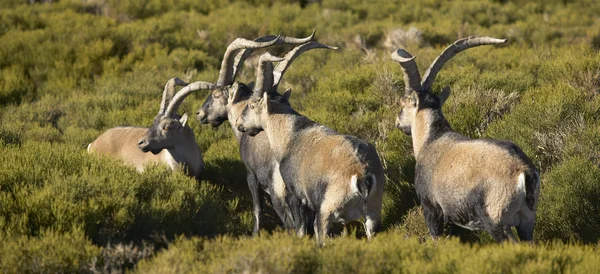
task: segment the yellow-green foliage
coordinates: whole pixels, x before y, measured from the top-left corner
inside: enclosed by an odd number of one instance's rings
[[[140,272],[359,272],[598,272],[595,244],[600,240],[600,185],[600,20],[600,2],[589,0],[380,1],[342,0],[304,1],[223,0],[7,1],[0,10],[0,243],[0,272],[73,272],[122,271],[153,255],[155,248],[168,248],[142,264]],[[204,155],[206,169],[201,183],[156,166],[142,175],[116,161],[86,154],[84,147],[106,129],[120,125],[149,126],[157,112],[165,81],[176,76],[188,81],[215,81],[226,45],[238,37],[253,38],[270,33],[304,37],[316,29],[318,41],[341,47],[338,51],[315,50],[306,53],[289,68],[280,89],[293,88],[292,104],[299,112],[335,130],[374,142],[386,168],[382,233],[371,243],[346,237],[335,239],[319,250],[311,239],[301,239],[281,233],[256,239],[245,238],[252,228],[251,201],[237,144],[227,123],[216,129],[189,120]],[[461,233],[460,239],[474,246],[453,241],[431,245],[413,186],[414,164],[411,139],[393,127],[404,85],[399,66],[390,59],[390,52],[402,46],[414,55],[422,73],[447,44],[467,35],[485,35],[509,39],[507,45],[476,48],[460,54],[447,63],[434,84],[435,92],[448,85],[454,91],[442,110],[456,131],[474,138],[494,138],[510,140],[521,146],[541,171],[542,184],[535,234],[536,246],[495,246],[485,233]],[[208,94],[202,91],[187,98],[179,111],[194,114]],[[257,52],[247,61],[237,80],[248,83],[254,80]],[[263,224],[268,231],[280,223],[269,206]],[[291,46],[278,46],[268,50],[282,56]],[[570,242],[567,246],[553,241]]]
[[[392,231],[377,235],[371,243],[363,239],[339,238],[329,241],[323,248],[319,248],[311,241],[305,238],[301,239],[281,233],[258,238],[243,237],[238,239],[229,237],[219,237],[213,240],[206,240],[197,238],[176,240],[166,251],[162,251],[151,260],[140,262],[137,273],[594,273],[600,269],[599,255],[595,246],[580,246],[558,243],[541,244],[536,246],[507,244],[501,245],[464,245],[455,240],[422,243],[415,238],[408,238]]]

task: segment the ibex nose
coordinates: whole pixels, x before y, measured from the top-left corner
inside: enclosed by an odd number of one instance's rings
[[[207,124],[208,122],[208,120],[206,116],[204,111],[200,109],[200,110],[197,111],[196,116],[199,121],[203,124]]]
[[[244,125],[240,125],[237,127],[238,131],[242,132],[246,132],[246,129],[242,126]]]
[[[138,148],[145,152],[145,149],[146,151],[148,145],[146,140],[145,138],[141,138],[140,140],[139,138],[138,144]]]

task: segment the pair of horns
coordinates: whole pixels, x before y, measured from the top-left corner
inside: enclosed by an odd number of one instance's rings
[[[190,84],[176,77],[171,79],[166,83],[165,88],[163,92],[163,97],[159,111],[159,115],[163,115],[165,117],[171,117],[175,115],[179,107],[185,98],[195,91],[204,90],[212,90],[215,86],[214,84],[202,81],[198,81]],[[185,87],[175,94],[176,86],[185,86]]]
[[[402,49],[399,49],[392,54],[392,59],[400,63],[404,76],[405,88],[405,94],[409,94],[414,91],[418,92],[427,91],[431,91],[433,83],[437,75],[445,63],[457,54],[467,49],[484,45],[501,44],[506,43],[507,39],[499,39],[490,37],[478,36],[471,36],[466,38],[460,39],[449,46],[435,59],[425,73],[422,81],[415,61],[415,57],[411,56],[408,52]]]
[[[237,74],[246,58],[256,49],[264,48],[275,45],[286,44],[302,44],[311,41],[314,37],[316,31],[314,31],[310,36],[303,38],[298,38],[282,36],[267,35],[256,39],[252,41],[242,38],[238,38],[228,45],[223,58],[217,82],[217,86],[220,87],[231,85],[234,81]],[[239,53],[235,54],[238,50],[242,50]]]
[[[257,77],[254,88],[254,93],[260,97],[265,92],[276,91],[279,84],[285,72],[294,60],[303,53],[310,50],[320,48],[331,49],[335,50],[339,48],[326,45],[314,41],[310,41],[296,47],[286,54],[283,58],[274,56],[267,52],[260,57],[257,72]],[[272,62],[280,62],[275,68]]]

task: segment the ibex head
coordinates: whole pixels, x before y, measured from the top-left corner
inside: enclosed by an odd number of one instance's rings
[[[401,101],[402,108],[397,117],[395,126],[406,134],[410,136],[412,126],[418,111],[425,109],[430,109],[439,110],[450,95],[450,88],[445,86],[439,96],[437,96],[431,92],[432,86],[436,76],[446,62],[460,52],[476,46],[505,43],[507,39],[499,39],[488,37],[471,36],[466,38],[458,40],[448,47],[438,56],[427,70],[422,81],[416,64],[413,56],[401,48],[392,54],[392,59],[400,63],[404,76],[405,93]]]
[[[239,131],[248,133],[249,135],[254,136],[263,130],[263,125],[268,115],[278,113],[294,111],[291,107],[288,101],[291,91],[289,89],[282,95],[276,91],[282,77],[287,69],[294,59],[304,52],[309,50],[318,48],[337,49],[337,47],[332,47],[312,41],[296,47],[286,54],[284,58],[275,57],[268,53],[263,54],[259,60],[259,65],[257,71],[257,78],[254,87],[254,92],[242,114],[235,123]],[[281,62],[274,69],[272,62]]]
[[[311,41],[316,33],[314,31],[310,36],[303,38],[298,38],[268,35],[256,39],[252,41],[240,38],[237,39],[229,45],[224,55],[217,85],[219,88],[214,90],[197,112],[197,119],[204,124],[210,124],[214,127],[218,126],[228,119],[227,110],[227,101],[230,94],[240,91],[240,94],[251,94],[252,90],[243,83],[234,82],[237,75],[247,57],[256,49],[282,44],[302,44]]]
[[[177,114],[177,110],[184,99],[194,91],[206,89],[213,89],[214,85],[206,82],[195,82],[189,85],[185,82],[178,78],[172,78],[167,82],[163,93],[163,97],[159,111],[147,133],[138,142],[138,146],[144,153],[149,151],[156,155],[163,149],[169,149],[178,143],[182,143],[182,139],[186,130],[191,130],[187,126],[187,113],[180,117]],[[176,94],[175,93],[176,86],[186,86]]]

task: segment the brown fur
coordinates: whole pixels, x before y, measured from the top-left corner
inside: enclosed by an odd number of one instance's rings
[[[174,171],[185,169],[188,175],[199,179],[203,169],[203,162],[201,153],[194,140],[195,149],[184,149],[186,152],[179,151],[171,149],[162,149],[157,155],[149,152],[145,153],[138,148],[138,141],[146,135],[148,128],[136,127],[116,127],[107,130],[103,133],[88,146],[88,152],[94,154],[100,154],[122,160],[127,165],[135,167],[139,172],[143,172],[145,166],[153,164],[165,164],[170,169]],[[190,128],[186,126],[184,130],[188,131],[187,134],[193,136]]]
[[[116,127],[107,130],[103,133],[88,146],[88,152],[91,153],[106,155],[112,157],[122,160],[126,164],[135,167],[138,171],[143,172],[145,165],[163,162],[163,159],[168,152],[165,149],[158,154],[146,153],[142,152],[137,146],[138,140],[144,136],[148,129],[140,127]]]

